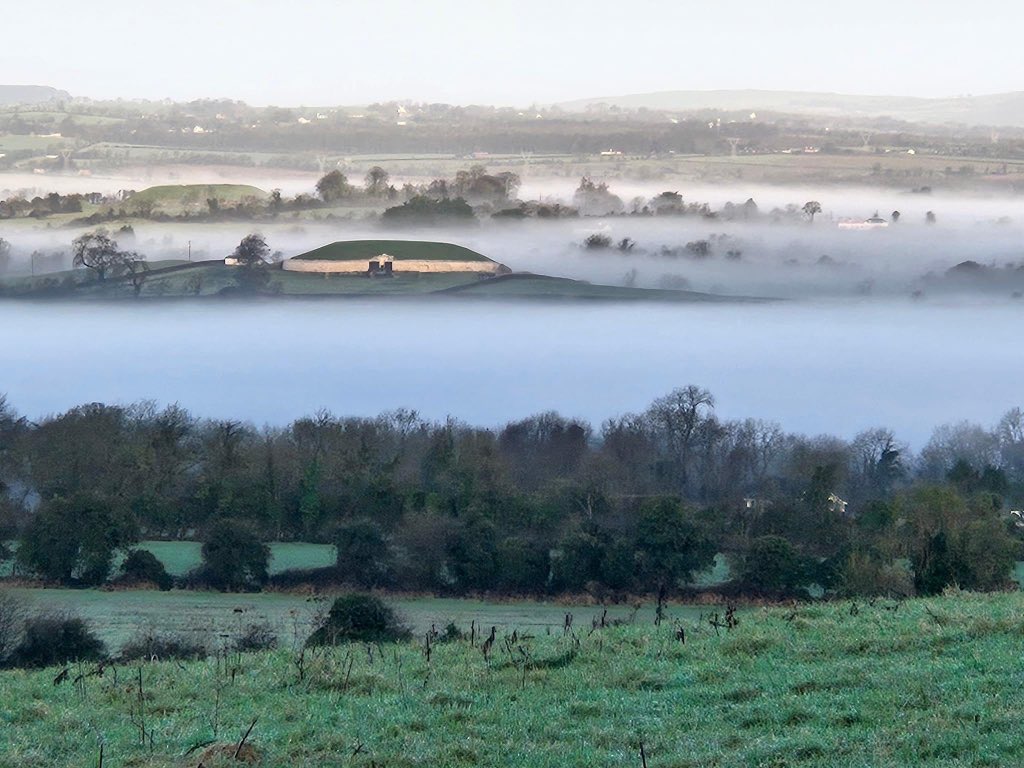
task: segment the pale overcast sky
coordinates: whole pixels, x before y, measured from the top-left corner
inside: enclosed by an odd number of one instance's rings
[[[48,0],[44,3],[3,2],[0,83],[50,85],[92,98],[174,98],[229,97],[257,104],[354,104],[395,99],[515,105],[664,90],[749,88],[933,96],[1024,90],[1024,5],[1017,0],[900,0],[833,3],[802,0],[691,2],[684,0],[476,0],[173,0],[167,4],[140,0]]]

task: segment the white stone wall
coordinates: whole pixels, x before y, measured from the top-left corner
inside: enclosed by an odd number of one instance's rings
[[[461,272],[497,274],[505,270],[502,265],[491,261],[451,261],[429,260],[394,260],[393,265],[394,272],[446,273]],[[291,259],[282,263],[282,269],[299,272],[363,274],[368,271],[369,260],[335,260]]]

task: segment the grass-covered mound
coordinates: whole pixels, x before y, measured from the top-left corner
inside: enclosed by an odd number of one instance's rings
[[[439,242],[406,240],[358,240],[334,242],[295,257],[304,260],[328,260],[347,261],[351,260],[368,261],[382,254],[387,254],[398,260],[474,261],[487,262],[492,261],[480,253],[459,245]]]
[[[198,207],[207,207],[207,201],[214,200],[224,206],[235,204],[251,199],[262,200],[268,198],[268,193],[254,186],[241,184],[194,184],[192,185],[163,185],[151,187],[137,192],[128,200],[128,206],[136,206],[140,203],[150,203],[164,210],[186,209]]]
[[[924,600],[839,603],[738,611],[739,624],[729,629],[721,608],[708,607],[700,619],[672,612],[659,627],[650,622],[592,629],[591,614],[577,613],[573,632],[546,632],[527,626],[498,635],[485,660],[481,636],[447,643],[416,641],[390,646],[362,645],[245,654],[226,664],[215,660],[142,664],[144,695],[140,695],[136,669],[98,674],[86,663],[80,687],[52,684],[57,670],[0,673],[0,762],[7,766],[95,766],[100,742],[109,765],[183,766],[211,741],[238,744],[255,717],[259,719],[247,739],[268,766],[603,766],[641,766],[640,745],[650,766],[998,766],[1024,763],[1024,724],[1018,714],[1024,599],[1019,594],[964,595]],[[141,744],[138,723],[142,716],[154,738]]]

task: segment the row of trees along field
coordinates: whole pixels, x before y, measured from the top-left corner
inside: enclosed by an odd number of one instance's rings
[[[934,593],[953,583],[968,589],[996,589],[1007,585],[1021,545],[1010,506],[1024,494],[1024,412],[1010,411],[993,430],[967,424],[939,427],[921,453],[913,454],[886,429],[869,430],[850,440],[787,434],[778,425],[754,419],[730,421],[717,418],[711,393],[691,385],[657,399],[644,411],[607,420],[599,427],[547,412],[491,430],[451,420],[433,424],[404,409],[372,418],[342,418],[323,411],[283,427],[256,428],[243,422],[199,419],[178,406],[88,404],[31,423],[0,399],[0,533],[19,574],[68,584],[100,584],[113,576],[115,556],[142,538],[194,538],[221,554],[228,570],[205,582],[227,588],[258,587],[267,581],[265,540],[329,541],[339,548],[336,569],[280,577],[285,581],[324,579],[370,587],[462,594],[476,592],[528,594],[588,591],[621,594],[679,590],[722,553],[731,565],[732,581],[715,589],[748,593],[791,594],[812,583],[838,593]]]

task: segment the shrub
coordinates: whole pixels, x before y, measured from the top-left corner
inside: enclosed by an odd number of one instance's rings
[[[874,596],[909,597],[915,593],[913,575],[908,568],[897,562],[887,563],[869,553],[855,551],[850,553],[843,565],[840,576],[840,591],[847,596]]]
[[[592,250],[600,250],[610,248],[613,240],[607,235],[598,233],[594,233],[585,238],[584,243],[584,248]]]
[[[147,550],[135,549],[129,552],[121,566],[121,574],[118,581],[128,584],[153,584],[163,591],[170,590],[173,584],[173,579],[167,572],[165,566],[153,553]]]
[[[411,637],[411,630],[401,623],[394,610],[380,599],[374,596],[362,594],[351,594],[336,598],[323,624],[307,640],[307,646],[334,645],[341,643],[355,641],[376,642],[397,642]]]
[[[215,522],[208,532],[202,546],[203,563],[198,574],[198,580],[225,591],[239,591],[257,589],[267,582],[270,553],[268,546],[262,543],[258,537],[242,523],[226,520]]]
[[[454,642],[465,640],[467,636],[465,632],[459,629],[459,627],[453,622],[449,622],[438,638],[439,642],[445,643]]]
[[[189,660],[197,660],[205,658],[208,654],[208,649],[203,644],[178,635],[160,635],[151,630],[136,637],[123,646],[119,657],[122,661],[143,660],[168,660],[172,659]]]
[[[276,634],[267,622],[251,624],[240,634],[234,640],[232,644],[233,650],[241,652],[253,652],[271,650],[277,647],[278,639]]]
[[[754,539],[745,554],[742,573],[742,582],[754,590],[773,592],[790,592],[807,583],[807,570],[804,560],[789,541],[781,537],[770,535]]]
[[[105,657],[107,651],[102,641],[92,633],[84,621],[78,618],[65,616],[42,616],[28,619],[25,623],[21,639],[9,658],[9,666],[28,668],[38,668],[63,664],[72,661],[98,660]]]

